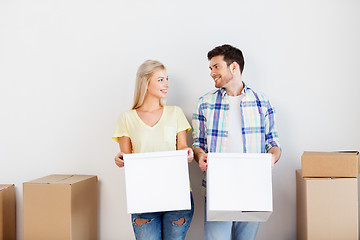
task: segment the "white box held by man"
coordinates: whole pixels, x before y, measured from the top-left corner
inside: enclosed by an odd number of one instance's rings
[[[207,177],[207,221],[258,221],[262,222],[267,221],[273,210],[272,193],[272,179],[271,154],[241,153],[208,153],[207,162],[208,162]]]
[[[126,154],[124,156],[125,181],[126,189],[128,213],[138,213],[153,212],[191,209],[190,194],[190,188],[187,155],[187,150],[180,150],[178,151],[171,151],[144,153]]]

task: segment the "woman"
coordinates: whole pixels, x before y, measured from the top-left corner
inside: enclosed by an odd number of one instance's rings
[[[166,69],[162,63],[152,60],[146,60],[139,68],[137,72],[136,83],[134,97],[134,103],[132,109],[121,114],[119,118],[112,138],[119,143],[121,152],[115,157],[115,162],[118,167],[124,167],[123,154],[136,153],[165,151],[180,150],[188,150],[188,162],[191,162],[193,158],[193,150],[187,146],[186,135],[190,128],[189,124],[180,108],[175,106],[165,106],[163,102],[166,96],[169,85]],[[193,214],[193,200],[191,194],[191,210],[186,210],[133,214],[131,215],[132,223],[135,235],[137,240],[148,239],[157,239],[171,240],[184,239],[191,222]]]

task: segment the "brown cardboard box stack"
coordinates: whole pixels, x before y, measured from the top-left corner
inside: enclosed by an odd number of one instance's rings
[[[15,188],[13,184],[9,185],[0,184],[0,240],[15,240],[16,238],[16,233],[15,212]]]
[[[297,236],[297,240],[350,240],[352,239],[357,240],[359,235],[358,230],[358,184],[359,162],[359,152],[335,152],[331,153],[321,152],[304,152],[302,156],[302,170],[296,170],[296,176]]]
[[[34,180],[23,184],[23,220],[24,240],[69,240],[73,239],[80,240],[97,240],[97,177],[89,175],[51,175],[49,176]]]

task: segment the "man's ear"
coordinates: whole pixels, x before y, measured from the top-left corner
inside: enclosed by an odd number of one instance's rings
[[[238,63],[234,61],[234,62],[231,63],[229,67],[230,67],[231,72],[234,73],[238,70],[240,71],[240,69]]]

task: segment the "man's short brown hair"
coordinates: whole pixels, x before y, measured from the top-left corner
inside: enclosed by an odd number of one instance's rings
[[[219,56],[224,56],[224,61],[227,63],[228,67],[231,63],[235,62],[238,63],[238,64],[240,68],[240,72],[242,73],[244,68],[244,60],[242,52],[239,49],[227,44],[223,44],[225,45],[215,47],[215,48],[208,52],[207,56],[208,58],[208,60],[210,60],[214,57]]]

